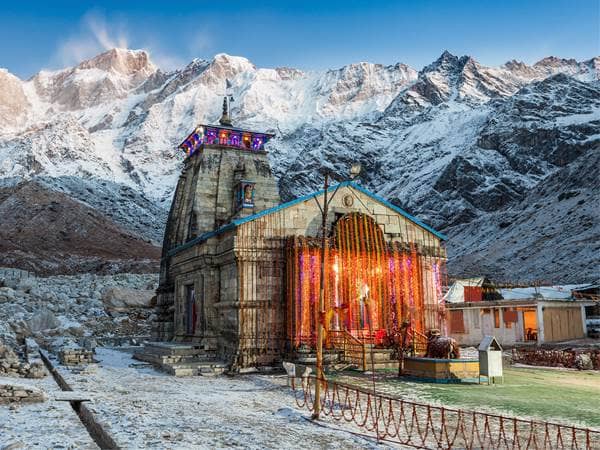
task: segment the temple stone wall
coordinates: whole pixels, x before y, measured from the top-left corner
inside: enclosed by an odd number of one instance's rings
[[[205,146],[202,150],[186,160],[174,196],[164,240],[160,281],[153,333],[156,340],[171,340],[200,343],[234,368],[278,364],[285,351],[285,243],[289,236],[319,236],[321,232],[321,211],[314,197],[298,201],[263,216],[206,236],[235,219],[242,218],[279,205],[280,198],[265,152],[254,152],[219,146]],[[339,189],[330,205],[327,228],[344,215],[355,211],[373,217],[384,233],[386,241],[396,241],[406,245],[417,244],[421,253],[445,258],[445,251],[438,237],[391,208],[356,188],[346,186]],[[236,211],[234,194],[239,180],[254,181],[254,207]],[[186,322],[186,288],[189,284],[194,286],[197,317],[195,329],[190,334]],[[425,289],[425,296],[432,297],[436,294]],[[423,271],[431,271],[431,265],[424,264]],[[322,203],[322,195],[316,198]]]
[[[440,239],[428,231],[364,193],[350,187],[343,187],[338,190],[329,208],[327,228],[331,229],[334,223],[340,215],[355,212],[366,214],[374,218],[376,222],[383,230],[386,241],[408,242],[416,244],[422,247],[426,247],[445,255]],[[321,232],[321,212],[314,197],[269,215],[256,219],[250,223],[241,225],[240,227],[249,227],[256,223],[260,223],[266,232],[270,232],[272,237],[303,236],[319,236]],[[278,220],[278,226],[271,226],[268,222],[273,222]],[[272,218],[274,214],[280,215],[277,219]],[[321,204],[323,200],[321,195],[318,199]],[[345,202],[353,204],[347,207]]]
[[[176,340],[201,342],[215,350],[217,355],[236,367],[278,364],[285,351],[285,286],[284,249],[287,236],[320,236],[321,213],[315,199],[311,198],[247,222],[211,237],[205,241],[185,248],[168,257],[169,265],[168,279],[173,281],[173,294],[170,298],[175,331],[173,335]],[[342,187],[337,193],[330,207],[328,225],[330,229],[339,216],[352,212],[360,212],[372,216],[384,232],[386,241],[412,242],[418,245],[420,251],[426,250],[437,257],[445,258],[445,250],[436,236],[373,198],[351,187]],[[185,284],[194,283],[196,295],[196,306],[199,316],[194,334],[187,335],[185,319]],[[435,292],[424,289],[425,295],[433,298]],[[425,264],[423,271],[430,271],[432,267]],[[204,315],[204,327],[201,319],[200,314]]]
[[[176,277],[199,270],[203,267],[211,267],[206,261],[201,265],[181,262],[186,258],[198,258],[225,252],[233,248],[233,236],[228,240],[220,240],[211,244],[194,247],[180,257],[174,258],[169,255],[169,251],[204,233],[212,231],[234,218],[255,213],[278,204],[280,200],[277,185],[271,173],[267,154],[263,151],[246,151],[218,146],[208,146],[185,161],[184,168],[178,182],[170,212],[164,239],[160,279],[157,302],[157,318],[153,326],[153,335],[156,340],[186,339],[182,330],[186,325],[181,319],[175,320],[182,312],[176,310]],[[244,208],[241,212],[234,209],[234,196],[237,177],[255,182],[254,208]],[[208,274],[206,281],[220,283],[216,276],[217,272]],[[174,264],[181,266],[173,269]]]
[[[193,199],[192,207],[198,221],[198,235],[215,230],[220,226],[229,222],[237,212],[234,208],[234,196],[237,176],[241,179],[253,181],[255,185],[255,208],[244,210],[248,215],[277,205],[280,201],[277,186],[271,172],[266,152],[256,152],[242,151],[225,147],[210,147],[203,150],[201,154],[196,155],[191,158],[196,158],[194,169],[199,173],[192,187]],[[190,212],[185,215],[189,217]]]

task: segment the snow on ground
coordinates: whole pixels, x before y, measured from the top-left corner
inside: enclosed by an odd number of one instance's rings
[[[322,448],[332,449],[365,448],[388,448],[379,445],[373,440],[335,429],[335,424],[323,420],[324,427],[307,421],[308,411],[297,408],[295,401],[282,376],[250,375],[233,377],[192,377],[178,378],[161,373],[142,365],[127,353],[112,349],[98,348],[96,358],[101,362],[94,374],[81,375],[70,372],[63,367],[59,368],[73,388],[78,391],[86,391],[94,397],[94,403],[89,406],[116,441],[125,448],[189,448],[200,449],[233,448],[263,449],[268,448]]]
[[[0,384],[16,384],[40,389],[47,393],[48,400],[44,402],[25,404],[15,406],[7,405],[0,405],[0,448],[13,444],[22,443],[21,447],[14,448],[41,449],[55,448],[76,449],[97,449],[98,447],[91,438],[68,402],[55,400],[56,393],[61,390],[50,375],[42,379],[28,379],[9,377],[0,377]]]

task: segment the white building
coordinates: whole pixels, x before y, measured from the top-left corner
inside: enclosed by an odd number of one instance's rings
[[[449,334],[463,345],[478,345],[485,336],[495,336],[502,346],[510,346],[518,343],[531,342],[539,343],[561,341],[586,337],[586,318],[585,307],[593,305],[593,301],[582,299],[572,299],[571,291],[579,286],[558,286],[499,289],[493,297],[502,299],[494,300],[485,300],[492,295],[485,291],[478,297],[476,293],[465,301],[460,295],[460,288],[477,285],[473,280],[462,280],[450,289],[446,304],[449,312]]]

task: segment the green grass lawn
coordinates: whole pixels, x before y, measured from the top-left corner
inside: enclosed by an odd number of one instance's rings
[[[582,372],[535,368],[505,368],[504,384],[491,385],[483,384],[442,384],[409,382],[393,377],[387,377],[376,384],[379,393],[405,397],[417,401],[432,402],[473,410],[484,410],[523,417],[544,419],[550,421],[593,427],[600,427],[600,372]],[[371,388],[370,377],[365,375],[346,374],[337,377],[340,381],[357,383],[366,388]]]

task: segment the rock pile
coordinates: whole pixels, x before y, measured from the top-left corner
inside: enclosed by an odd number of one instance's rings
[[[125,298],[128,290],[144,292],[145,301],[149,301],[149,294],[156,288],[158,277],[152,274],[122,274],[101,276],[93,274],[85,274],[70,276],[36,277],[26,272],[0,268],[0,340],[14,348],[26,338],[31,336],[42,342],[45,338],[62,336],[74,338],[131,335],[141,336],[150,335],[150,327],[152,310],[146,307],[137,308],[137,299],[131,307],[119,308],[119,312],[112,309],[109,316],[102,300],[105,293],[116,288],[122,290],[118,292],[121,306],[128,304]]]
[[[0,384],[0,404],[13,403],[25,403],[42,402],[47,400],[47,397],[43,391],[34,388],[22,386],[14,385]]]
[[[1,343],[0,344],[0,375],[7,376],[12,376],[30,378],[42,378],[47,374],[42,362],[34,362],[32,363],[22,362],[14,351],[9,347]]]

